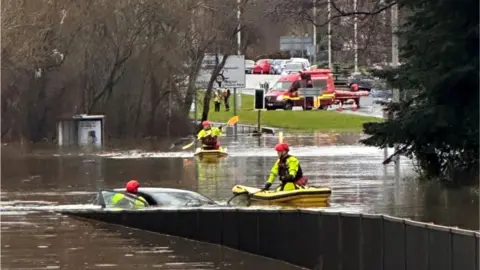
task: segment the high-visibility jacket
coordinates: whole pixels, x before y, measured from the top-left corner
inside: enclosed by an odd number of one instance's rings
[[[215,92],[214,97],[214,102],[221,102],[221,98],[219,93],[217,92]]]
[[[295,182],[303,177],[303,173],[301,167],[297,158],[289,155],[285,155],[287,156],[281,158],[276,161],[271,170],[270,175],[267,182],[272,183],[274,182],[278,175],[280,179],[285,185],[285,182]],[[291,176],[289,180],[287,176]]]
[[[208,130],[206,130],[202,129],[197,135],[197,139],[203,141],[201,142],[205,145],[213,145],[217,143],[217,137],[221,135],[223,133],[222,132],[219,128],[215,127],[213,127]]]
[[[131,207],[131,201],[127,199],[126,200],[126,195],[122,193],[116,193],[111,199],[111,203],[116,206],[121,207]],[[148,204],[146,200],[141,196],[136,196],[133,207],[136,208],[142,208],[148,206]]]

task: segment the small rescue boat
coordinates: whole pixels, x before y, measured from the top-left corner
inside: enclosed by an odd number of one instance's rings
[[[205,158],[209,159],[213,159],[220,158],[228,156],[227,149],[228,148],[224,148],[220,147],[219,149],[211,150],[205,150],[200,147],[198,148],[197,148],[194,154],[194,155],[199,157],[201,159]]]
[[[328,206],[328,200],[331,195],[331,188],[326,188],[312,187],[306,186],[299,189],[287,191],[278,191],[274,190],[264,191],[258,188],[241,185],[235,185],[232,189],[233,195],[238,196],[243,194],[248,195],[249,200],[253,203],[281,205],[304,207],[313,207]]]

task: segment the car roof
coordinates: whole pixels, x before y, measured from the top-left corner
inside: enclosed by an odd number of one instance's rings
[[[147,187],[140,187],[138,190],[138,191],[144,193],[148,193],[167,192],[188,193],[192,193],[194,191],[182,190],[183,189],[165,188]],[[125,188],[117,188],[113,190],[116,191],[125,191]]]
[[[300,77],[301,76],[297,73],[289,73],[291,74],[283,75],[281,76],[278,81],[281,82],[293,82],[299,79]]]
[[[304,58],[291,58],[289,59],[293,62],[302,62],[309,63],[309,60]]]

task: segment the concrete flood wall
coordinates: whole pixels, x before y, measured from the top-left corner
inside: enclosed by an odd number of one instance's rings
[[[381,215],[350,214],[304,210],[263,210],[227,208],[223,209],[201,209],[195,208],[179,210],[155,209],[136,211],[105,211],[71,212],[72,215],[123,225],[149,231],[192,239],[216,244],[283,261],[310,269],[341,270],[355,269],[372,270],[411,270],[415,269],[448,270],[473,270],[479,268],[479,233],[439,226]]]

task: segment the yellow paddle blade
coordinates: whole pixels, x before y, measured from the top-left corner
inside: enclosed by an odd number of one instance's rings
[[[182,147],[183,150],[187,149],[188,148],[189,148],[194,145],[195,141],[193,142],[192,142]]]
[[[239,116],[234,116],[227,121],[227,125],[232,125],[238,122],[239,120]]]
[[[283,143],[283,132],[279,132],[279,143]]]

